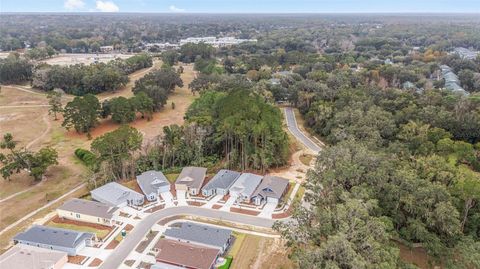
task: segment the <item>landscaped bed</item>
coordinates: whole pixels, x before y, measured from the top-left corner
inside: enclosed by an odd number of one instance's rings
[[[78,265],[82,265],[84,260],[86,259],[86,256],[77,255],[75,256],[68,256],[68,263],[76,264]]]
[[[147,239],[140,242],[136,249],[135,250],[140,253],[143,253],[147,247],[149,243],[153,240],[158,233],[158,231],[150,231],[147,235]]]
[[[245,214],[255,216],[257,216],[260,212],[250,210],[239,208],[231,207],[230,210],[230,212]]]
[[[102,262],[102,260],[97,258],[96,258],[87,266],[91,267],[95,267],[99,266]]]

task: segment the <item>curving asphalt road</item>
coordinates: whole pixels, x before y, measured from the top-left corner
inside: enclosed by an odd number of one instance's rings
[[[315,143],[302,132],[298,127],[293,109],[290,107],[286,107],[284,110],[288,129],[295,137],[309,149],[316,153],[320,151],[322,148]]]
[[[213,209],[185,206],[180,206],[176,207],[172,207],[160,210],[148,216],[136,225],[134,229],[129,234],[108,257],[98,269],[117,269],[127,257],[131,251],[133,251],[135,247],[144,237],[147,234],[154,224],[165,218],[180,215],[187,215],[210,218],[220,220],[266,228],[270,228],[273,224],[275,220],[261,218],[254,216],[222,211]]]

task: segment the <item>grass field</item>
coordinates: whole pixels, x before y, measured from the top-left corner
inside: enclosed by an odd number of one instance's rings
[[[105,229],[96,229],[91,227],[79,225],[62,223],[58,223],[51,221],[46,224],[46,225],[52,227],[67,229],[84,232],[87,232],[96,234],[97,238],[102,239],[106,237],[110,231],[111,230]]]
[[[301,154],[299,158],[302,163],[307,166],[309,166],[313,158],[313,155],[309,154]]]

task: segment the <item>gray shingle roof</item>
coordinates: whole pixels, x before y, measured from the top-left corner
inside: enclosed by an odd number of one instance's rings
[[[102,198],[102,199],[115,206],[120,204],[130,199],[143,199],[143,195],[135,191],[115,182],[111,182],[91,191],[92,195],[95,195]]]
[[[273,176],[265,176],[261,183],[260,184],[257,188],[252,196],[254,197],[258,195],[259,196],[263,197],[265,200],[268,196],[269,197],[280,199],[282,195],[285,191],[288,186],[289,182],[289,180],[281,177]]]
[[[31,226],[31,228],[24,232],[17,234],[13,239],[17,241],[27,241],[42,244],[55,246],[59,246],[69,248],[75,248],[78,244],[84,240],[94,238],[94,234],[90,233],[81,232],[65,229],[51,227],[38,225]]]
[[[235,192],[244,196],[251,197],[256,188],[260,183],[263,177],[261,176],[249,173],[243,173],[235,182],[230,189],[231,192]]]
[[[169,181],[167,179],[161,171],[157,171],[151,170],[145,172],[138,176],[137,177],[137,182],[143,192],[147,195],[153,193],[157,193],[158,189],[164,186],[170,185]]]
[[[223,169],[222,168],[203,188],[203,189],[208,190],[215,189],[219,188],[228,190],[235,181],[240,175],[241,174],[240,172]]]
[[[184,167],[181,172],[176,181],[175,184],[182,184],[187,186],[190,188],[201,188],[202,185],[207,171],[207,168],[199,167]]]
[[[205,245],[215,246],[219,248],[223,248],[228,241],[231,235],[232,231],[228,229],[223,229],[211,226],[198,224],[189,222],[182,222],[180,228],[175,227],[171,227],[166,230],[164,234],[165,236],[180,239],[194,243],[207,244]]]
[[[106,219],[110,219],[113,217],[113,213],[119,208],[97,202],[81,199],[74,198],[66,202],[61,206],[58,209],[72,212],[86,215],[93,216]]]

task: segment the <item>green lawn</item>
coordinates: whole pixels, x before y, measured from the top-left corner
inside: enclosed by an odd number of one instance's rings
[[[172,174],[167,174],[165,175],[168,180],[169,180],[171,184],[175,183],[176,180],[179,174],[180,173],[170,173]]]
[[[300,202],[305,192],[305,188],[302,186],[300,186],[294,198],[294,201],[292,202]]]
[[[229,269],[231,265],[233,258],[232,256],[228,256],[227,255],[225,264],[217,268],[220,269]]]
[[[109,230],[105,229],[97,229],[90,227],[71,224],[61,223],[56,223],[52,221],[50,221],[47,225],[47,226],[65,229],[75,230],[76,231],[87,232],[96,234],[99,239],[102,239],[106,237],[106,236],[109,232]]]

